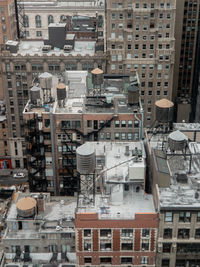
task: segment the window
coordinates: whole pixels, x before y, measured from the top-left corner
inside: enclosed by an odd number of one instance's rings
[[[127,121],[123,120],[121,122],[121,127],[126,127],[126,122]]]
[[[111,246],[112,246],[110,241],[101,241],[100,244],[100,250],[102,251],[106,251],[104,250],[108,251],[111,250]]]
[[[144,251],[148,251],[149,249],[149,240],[148,239],[144,239],[142,240],[141,249]]]
[[[182,222],[190,222],[191,220],[191,213],[189,212],[179,212],[179,221]]]
[[[119,15],[119,19],[123,19],[123,14],[121,12]]]
[[[117,120],[115,122],[115,127],[118,128],[120,127],[120,122],[121,121]]]
[[[172,238],[172,229],[168,228],[165,228],[163,234],[163,238],[169,239],[167,238]]]
[[[41,28],[42,25],[41,20],[41,16],[37,15],[36,14],[35,19],[36,28]]]
[[[131,257],[121,257],[121,264],[132,264],[133,262],[133,258]]]
[[[36,35],[37,37],[41,37],[42,36],[42,32],[40,31],[36,31]]]
[[[132,243],[127,243],[124,241],[122,241],[121,246],[121,250],[133,250],[133,243],[131,242]]]
[[[171,251],[171,243],[163,243],[163,253],[170,253]]]
[[[84,232],[84,237],[91,237],[91,229],[85,229]]]
[[[162,267],[169,267],[170,266],[169,263],[170,265],[170,260],[168,259],[162,259]]]
[[[111,16],[114,21],[116,17],[115,14],[115,12],[114,14],[113,12]]]
[[[100,232],[100,237],[111,237],[111,229],[101,229]]]
[[[15,166],[16,168],[20,168],[20,160],[15,160]]]
[[[120,138],[120,134],[118,133],[116,133],[114,134],[115,140],[119,140]]]
[[[200,228],[199,228],[195,230],[195,238],[200,238]]]
[[[49,119],[45,119],[45,126],[47,129],[50,125],[50,120]]]
[[[112,264],[112,257],[100,257],[100,264]]]
[[[91,251],[91,241],[85,240],[84,243],[84,251]]]
[[[148,229],[142,229],[142,237],[147,237],[148,235],[148,238],[150,234],[150,230]]]
[[[200,212],[197,212],[197,222],[200,222]]]
[[[29,27],[29,19],[27,15],[24,15],[23,18],[23,26],[26,27],[24,28]]]
[[[84,257],[84,263],[92,263],[92,258],[90,257]]]
[[[133,237],[133,229],[122,229],[121,232],[121,237]]]
[[[127,139],[130,140],[134,139],[133,138],[133,137],[132,133],[128,133],[127,135]]]
[[[111,138],[111,134],[110,133],[106,133],[106,140],[110,140]]]
[[[133,124],[133,121],[129,120],[128,123],[128,128],[132,128]]]
[[[178,229],[178,238],[184,239],[188,239],[190,235],[190,230],[188,229]]]
[[[148,264],[149,260],[149,257],[147,256],[141,256],[141,264]]]
[[[121,140],[126,140],[126,133],[121,133]]]
[[[167,212],[165,213],[165,217],[164,221],[167,222],[172,222],[173,220],[173,213],[171,212]]]
[[[52,15],[49,15],[48,18],[48,24],[53,23],[54,23],[54,19]]]

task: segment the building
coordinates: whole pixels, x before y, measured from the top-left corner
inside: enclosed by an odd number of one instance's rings
[[[11,159],[9,142],[8,127],[6,116],[6,112],[5,103],[2,101],[0,101],[0,142],[0,173],[1,175],[5,175],[10,174],[10,170],[12,169]]]
[[[52,266],[92,266],[109,264],[114,266],[141,265],[155,266],[156,244],[157,237],[158,217],[154,207],[152,195],[145,193],[146,158],[144,146],[142,141],[136,142],[87,142],[77,149],[77,170],[80,175],[80,191],[77,197],[53,197],[48,193],[14,193],[12,202],[7,214],[6,223],[6,229],[2,240],[4,248],[4,266],[16,265],[22,267],[24,263],[33,266],[37,264],[43,267]],[[95,181],[86,188],[85,177],[93,176]],[[91,164],[82,164],[90,159]],[[87,150],[88,155],[84,154]]]
[[[0,41],[1,46],[1,50],[5,49],[5,44],[7,41],[8,40],[15,40],[17,37],[17,29],[16,20],[15,5],[15,1],[13,0],[3,0],[0,5],[1,19]]]
[[[43,1],[39,2],[35,1],[23,1],[24,14],[23,23],[25,34],[27,39],[38,39],[45,38],[48,32],[48,25],[51,23],[60,23],[61,21],[70,22],[74,19],[75,25],[79,21],[78,25],[82,27],[83,24],[88,24],[88,19],[93,17],[97,18],[96,26],[98,30],[98,34],[99,38],[104,38],[104,26],[105,28],[104,19],[104,0],[100,1],[95,0],[81,1],[70,1]]]
[[[79,190],[79,180],[76,170],[76,148],[86,141],[136,141],[143,138],[143,112],[139,97],[139,90],[137,86],[137,77],[135,76],[136,81],[131,83],[131,77],[127,76],[123,78],[114,79],[106,77],[103,81],[103,72],[99,69],[94,69],[92,79],[89,79],[87,71],[65,71],[62,82],[58,83],[58,78],[48,73],[44,73],[39,76],[40,83],[35,83],[30,90],[31,99],[26,104],[23,114],[27,153],[26,157],[29,173],[30,191],[47,191],[57,195],[72,195]],[[125,86],[129,95],[123,91]]]
[[[147,133],[147,149],[150,160],[149,165],[152,181],[152,192],[156,209],[159,213],[159,227],[158,232],[156,266],[170,267],[175,266],[198,266],[200,263],[199,250],[200,246],[199,235],[200,230],[199,209],[199,185],[200,177],[199,162],[200,158],[199,141],[200,134],[199,129],[199,124],[178,124],[174,125],[173,131],[165,132],[161,131],[156,133],[156,131]]]
[[[66,198],[52,197],[47,193],[38,194],[38,193],[31,194],[21,193],[15,193],[11,206],[8,213],[6,221],[7,225],[5,233],[3,237],[3,244],[5,249],[4,258],[4,266],[11,266],[11,264],[18,266],[23,266],[23,264],[31,264],[30,266],[36,266],[32,264],[46,266],[42,264],[51,263],[51,266],[58,266],[57,264],[62,262],[66,264],[69,263],[74,267],[76,262],[75,245],[74,212],[75,212],[76,200],[73,198]],[[60,264],[59,266],[68,266]]]
[[[195,101],[197,93],[197,89],[194,90],[195,83],[194,82],[194,76],[196,71],[197,65],[195,67],[195,59],[197,55],[198,41],[199,14],[200,8],[199,1],[194,0],[188,1],[184,0],[177,0],[176,3],[176,13],[175,32],[176,40],[175,49],[176,53],[175,58],[174,77],[173,92],[173,101],[175,101],[177,106],[176,110],[177,122],[182,122],[182,120],[188,122],[193,118],[194,121],[194,110],[192,110],[196,105]],[[193,114],[190,113],[193,112]]]
[[[106,49],[109,59],[107,62],[107,73],[131,73],[131,71],[137,69],[141,85],[140,90],[142,103],[144,107],[145,115],[144,125],[150,128],[154,120],[155,109],[154,106],[155,101],[164,97],[171,100],[172,98],[175,51],[175,33],[176,1],[124,1],[108,0],[106,8]]]
[[[69,43],[73,42],[73,46],[69,50],[65,51],[62,49],[53,49],[49,51],[49,46],[44,45],[44,41],[22,41],[19,43],[14,43],[10,42],[7,44],[10,50],[11,51],[4,51],[1,56],[2,77],[7,115],[8,130],[10,141],[12,164],[12,168],[26,168],[26,158],[24,152],[25,147],[24,144],[24,126],[22,113],[29,97],[29,89],[32,85],[32,81],[41,73],[47,71],[60,76],[65,70],[91,70],[97,67],[101,67],[105,71],[106,57],[103,51],[96,51],[95,47],[96,41],[74,41],[71,35],[67,35],[67,40]],[[16,156],[15,152],[15,147],[19,153]]]
[[[5,44],[7,41],[8,40],[16,40],[17,36],[16,14],[15,9],[15,1],[13,0],[4,0],[0,2],[0,11],[1,15],[0,28],[0,43],[1,51],[5,49]],[[0,75],[0,100],[3,100],[4,98],[4,92],[2,82],[2,78]],[[0,69],[1,71],[1,66]]]
[[[90,194],[94,188],[90,190],[91,184],[85,190],[81,189],[78,200],[78,204],[75,221],[76,234],[77,264],[80,266],[103,266],[108,264],[114,266],[133,266],[155,266],[156,244],[157,236],[158,216],[153,203],[152,195],[145,193],[145,179],[146,159],[144,147],[142,142],[90,142],[84,144],[77,149],[77,171],[80,173],[82,186],[85,187],[87,179],[95,173],[95,185],[100,193]],[[93,158],[95,158],[95,163],[93,167]]]

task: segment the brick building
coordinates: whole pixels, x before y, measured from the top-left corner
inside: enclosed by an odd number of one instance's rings
[[[137,86],[130,85],[130,77],[126,76],[126,83],[121,79],[114,80],[110,79],[111,84],[118,84],[119,87],[110,86],[107,78],[101,88],[101,95],[93,95],[97,92],[94,86],[88,86],[91,82],[87,71],[66,71],[63,77],[65,83],[58,83],[58,78],[47,73],[44,73],[45,77],[50,78],[52,82],[48,94],[52,96],[48,103],[44,102],[44,96],[41,82],[30,89],[31,95],[36,91],[39,95],[37,100],[29,100],[25,107],[23,114],[26,142],[27,154],[30,188],[33,191],[47,191],[57,195],[72,195],[78,191],[79,183],[76,170],[76,148],[86,141],[136,141],[142,139],[143,135],[143,112],[139,97],[139,90]],[[63,90],[64,98],[58,100],[57,90]],[[129,94],[124,92],[124,84],[128,85]],[[130,102],[132,100],[127,95],[131,96],[133,92],[134,98],[134,103]],[[39,75],[40,81],[44,75]]]
[[[79,199],[78,204],[75,221],[76,235],[77,259],[79,266],[98,265],[102,266],[107,265],[120,266],[128,265],[141,266],[139,265],[155,266],[156,247],[158,220],[158,215],[154,208],[153,200],[151,195],[145,193],[145,154],[142,142],[127,143],[129,142],[107,143],[104,142],[98,143],[93,142],[82,145],[82,149],[86,151],[94,149],[96,158],[96,177],[102,176],[95,179],[95,184],[100,183],[101,194],[96,194],[93,200],[88,201],[83,195],[79,195]],[[85,176],[81,174],[81,182]],[[80,151],[78,148],[77,152],[79,155]]]

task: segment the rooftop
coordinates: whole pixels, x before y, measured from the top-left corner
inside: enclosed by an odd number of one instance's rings
[[[185,152],[179,150],[172,152],[168,147],[167,140],[169,133],[157,134],[152,136],[149,133],[150,141],[150,146],[154,151],[154,155],[156,162],[158,172],[163,173],[170,175],[170,187],[161,187],[157,188],[160,201],[160,209],[175,209],[179,208],[186,209],[195,209],[200,208],[200,143],[192,142],[188,142],[188,146]],[[198,129],[197,124],[175,124],[174,128],[182,131],[192,129],[190,130]],[[182,140],[177,140],[178,143]]]
[[[95,196],[95,204],[87,202],[87,204],[82,196],[79,199],[79,206],[78,213],[87,212],[94,212],[98,213],[99,219],[134,219],[136,213],[143,212],[155,212],[152,196],[145,193],[143,189],[145,183],[146,157],[143,142],[90,142],[82,145],[82,147],[90,145],[91,147],[91,151],[95,150],[96,160],[96,167],[98,174],[96,178],[96,184],[100,178],[103,178],[105,185],[104,193]],[[125,188],[127,185],[127,191]]]
[[[50,197],[49,193],[44,193],[45,204],[45,208],[44,212],[39,213],[35,215],[34,220],[43,220],[43,222],[54,221],[65,220],[70,218],[74,218],[74,216],[76,205],[76,199],[73,197],[62,197],[64,198],[58,197]],[[27,193],[18,193],[18,197],[17,197],[16,201],[13,201],[8,213],[7,218],[8,221],[17,220],[18,217],[17,212],[17,201],[25,197],[32,197],[36,199],[38,198],[39,193],[25,194]],[[26,220],[30,220],[28,219],[23,219]]]
[[[82,41],[75,41],[75,45],[73,50],[69,52],[65,52],[64,50],[57,48],[55,48],[47,52],[43,52],[42,49],[44,45],[44,42],[42,41],[21,41],[19,44],[19,49],[17,53],[12,55],[16,56],[19,55],[25,56],[28,55],[32,56],[36,55],[41,56],[45,55],[50,56],[54,55],[58,56],[62,55],[69,56],[67,55],[75,56],[79,55],[84,56],[88,55],[90,56],[94,56],[95,52],[95,41],[86,41],[88,42]]]

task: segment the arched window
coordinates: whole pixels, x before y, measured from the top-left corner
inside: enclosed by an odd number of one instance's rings
[[[48,18],[48,24],[53,23],[54,23],[54,17],[51,15],[49,15]]]
[[[35,18],[35,20],[36,28],[40,28],[42,24],[41,21],[41,16],[40,15],[36,15]]]
[[[29,19],[27,15],[24,15],[23,18],[23,26],[25,27],[29,27]]]
[[[60,18],[60,22],[61,22],[65,21],[66,17],[65,15],[61,15]]]

